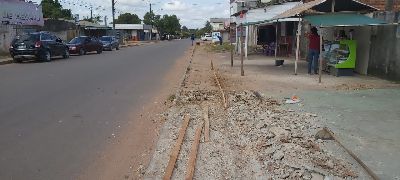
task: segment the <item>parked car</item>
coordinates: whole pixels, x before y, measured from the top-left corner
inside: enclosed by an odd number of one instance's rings
[[[85,55],[89,52],[91,52],[95,51],[99,54],[102,53],[103,49],[103,44],[97,39],[93,37],[84,36],[80,36],[72,39],[67,45],[69,48],[70,55],[71,54]]]
[[[33,32],[35,33],[30,33],[18,36],[12,41],[9,51],[11,56],[16,63],[22,62],[23,60],[35,58],[42,61],[51,61],[51,58],[55,56],[61,56],[68,59],[70,54],[68,50],[68,46],[58,37],[48,32]]]
[[[212,41],[213,39],[212,35],[208,34],[206,34],[202,36],[201,39],[203,41]]]
[[[118,39],[113,36],[102,36],[100,39],[101,43],[102,41],[103,46],[103,50],[108,50],[112,51],[115,47],[116,50],[119,50],[119,43]]]

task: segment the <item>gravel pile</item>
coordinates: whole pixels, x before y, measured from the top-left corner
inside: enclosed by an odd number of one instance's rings
[[[228,93],[228,110],[223,110],[218,92],[206,91],[186,91],[181,93],[180,102],[172,107],[164,114],[167,120],[161,132],[153,158],[145,175],[145,179],[161,179],[168,161],[171,150],[176,141],[184,114],[190,114],[192,118],[190,122],[172,179],[184,179],[188,156],[193,139],[195,129],[203,120],[203,110],[204,106],[209,106],[210,128],[210,134],[211,142],[204,143],[203,136],[199,148],[195,171],[195,179],[342,179],[353,179],[359,177],[349,162],[335,157],[324,149],[323,142],[314,138],[314,134],[320,129],[315,114],[293,112],[281,108],[278,101],[266,98],[256,92],[248,91]]]

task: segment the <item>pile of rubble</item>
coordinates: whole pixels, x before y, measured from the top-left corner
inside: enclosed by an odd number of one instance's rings
[[[193,140],[195,127],[203,121],[203,110],[205,106],[209,107],[210,131],[211,142],[206,143],[202,140],[198,152],[195,173],[195,179],[293,179],[338,179],[342,178],[349,179],[357,178],[358,174],[350,163],[335,157],[324,149],[324,141],[315,139],[314,135],[320,128],[315,115],[307,113],[299,113],[282,109],[278,101],[266,98],[262,95],[252,91],[234,92],[228,93],[228,109],[224,110],[220,103],[221,99],[217,92],[207,91],[186,91],[181,94],[180,101],[165,114],[167,120],[161,132],[155,153],[145,176],[150,179],[162,177],[173,145],[178,133],[184,114],[190,114],[191,119],[173,176],[174,179],[184,179],[185,171],[190,146]]]

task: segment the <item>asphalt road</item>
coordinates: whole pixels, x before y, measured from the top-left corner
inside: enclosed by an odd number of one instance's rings
[[[127,116],[134,109],[141,108],[144,101],[153,96],[156,90],[162,86],[162,79],[178,58],[181,57],[190,44],[188,40],[181,40],[121,49],[120,51],[104,52],[100,55],[95,54],[83,56],[74,56],[67,60],[60,59],[47,63],[33,63],[13,64],[0,66],[0,179],[6,180],[33,179],[73,179],[79,174],[81,169],[89,164],[95,156],[107,143],[120,124],[128,120]]]

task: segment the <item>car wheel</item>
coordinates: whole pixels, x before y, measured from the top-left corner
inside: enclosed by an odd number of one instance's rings
[[[102,53],[102,49],[98,49],[100,50],[97,50],[97,54],[101,54]]]
[[[13,58],[13,62],[16,63],[21,63],[23,61],[21,59],[14,57]]]
[[[119,46],[118,47],[117,45],[116,50],[119,50]]]
[[[63,58],[66,59],[70,57],[70,54],[68,49],[65,49],[65,51],[63,55]]]
[[[80,56],[86,54],[85,52],[82,48],[79,50],[79,54]]]
[[[45,50],[42,55],[41,60],[46,62],[50,62],[51,60],[51,55],[49,50]]]

